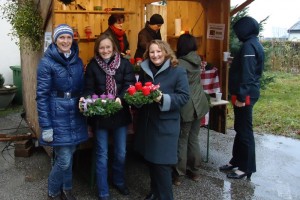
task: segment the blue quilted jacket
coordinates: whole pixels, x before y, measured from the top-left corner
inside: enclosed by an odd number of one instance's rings
[[[79,111],[78,104],[83,88],[84,78],[84,73],[82,60],[78,56],[78,45],[74,42],[71,49],[71,54],[68,59],[58,52],[56,44],[52,43],[46,51],[38,66],[37,73],[37,88],[36,96],[39,124],[41,129],[44,130],[52,128],[54,132],[54,140],[50,143],[45,142],[40,138],[40,145],[60,146],[65,145],[76,145],[88,139],[86,120],[84,116]],[[75,96],[70,98],[64,98],[57,94],[64,94],[64,92],[70,92]]]

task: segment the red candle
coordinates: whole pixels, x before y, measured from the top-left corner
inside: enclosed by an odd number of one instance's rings
[[[131,94],[131,96],[135,94],[136,90],[137,89],[133,86],[132,86],[128,88],[128,92],[130,96]]]
[[[143,88],[142,86],[142,92],[144,96],[148,96],[150,93],[150,88],[148,86],[144,86]]]
[[[134,58],[130,58],[129,60],[132,65],[136,64],[135,63],[135,59]]]
[[[137,82],[136,84],[135,82],[135,86],[136,90],[142,90],[142,83],[141,82]]]
[[[152,86],[152,82],[145,82],[145,86]]]

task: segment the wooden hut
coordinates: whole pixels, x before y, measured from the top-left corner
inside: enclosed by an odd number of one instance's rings
[[[94,39],[108,27],[107,20],[111,13],[123,13],[125,17],[124,30],[125,28],[130,44],[131,54],[134,55],[136,49],[138,32],[144,27],[145,19],[149,20],[150,16],[154,13],[159,13],[164,17],[165,22],[161,30],[163,39],[168,41],[175,50],[175,48],[178,37],[175,33],[176,19],[180,19],[181,23],[181,30],[188,31],[196,37],[199,45],[198,53],[210,63],[217,67],[219,73],[221,89],[223,93],[223,98],[227,98],[228,93],[227,89],[228,83],[228,65],[222,61],[223,52],[229,50],[229,34],[230,16],[249,4],[255,0],[245,0],[243,4],[230,13],[230,0],[167,0],[165,5],[153,5],[154,0],[77,0],[67,6],[56,0],[45,0],[41,1],[35,0],[36,4],[41,11],[44,22],[44,31],[51,33],[56,24],[67,23],[78,30],[80,41],[79,39],[80,56],[85,64],[93,55]],[[28,124],[38,137],[39,129],[35,97],[36,89],[36,71],[38,62],[43,54],[43,49],[39,52],[27,52],[21,51],[22,81],[23,87],[23,103],[26,113],[26,119]],[[210,111],[211,128],[222,133],[226,133],[226,120],[227,106],[219,106]],[[224,28],[218,33],[219,38],[208,38],[207,33],[211,23]],[[90,29],[92,34],[87,34],[86,28]]]

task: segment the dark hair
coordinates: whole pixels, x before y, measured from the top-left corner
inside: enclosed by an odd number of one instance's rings
[[[116,52],[118,52],[119,54],[119,52],[118,48],[113,39],[109,34],[103,33],[96,39],[94,47],[94,57],[99,56],[100,58],[99,51],[99,46],[102,40],[103,41],[105,39],[109,39],[112,43],[113,47],[113,51]]]
[[[178,38],[177,47],[177,53],[176,51],[177,58],[179,58],[186,55],[190,52],[193,51],[197,51],[197,45],[196,38],[193,36],[189,34],[183,34]]]
[[[117,22],[121,21],[124,22],[125,20],[125,15],[123,14],[113,14],[109,17],[108,21],[108,25],[110,26],[116,23]]]

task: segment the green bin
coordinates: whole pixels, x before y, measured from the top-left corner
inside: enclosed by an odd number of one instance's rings
[[[23,104],[22,87],[22,80],[21,67],[19,66],[10,66],[10,67],[13,72],[13,84],[17,86],[17,92],[13,100],[13,103],[21,105]]]

